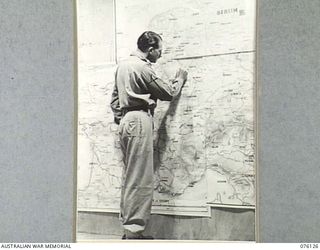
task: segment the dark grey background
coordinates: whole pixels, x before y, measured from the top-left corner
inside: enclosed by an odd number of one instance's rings
[[[320,117],[320,26],[320,0],[260,0],[258,24],[259,33],[258,42],[259,55],[258,68],[260,91],[260,126],[260,156],[259,177],[260,199],[258,204],[260,208],[260,240],[264,242],[320,242]]]
[[[74,178],[75,170],[73,164],[74,103],[73,2],[68,0],[0,0],[0,115],[0,184],[0,242],[72,242],[74,231]],[[261,95],[259,102],[259,160],[259,240],[263,242],[320,242],[320,193],[319,189],[320,171],[319,155],[320,137],[319,77],[320,35],[320,0],[259,0],[259,17],[258,21],[259,37],[258,74]]]
[[[0,242],[70,242],[73,238],[73,177],[74,173],[73,160],[74,84],[73,69],[73,0],[0,0],[0,154]]]

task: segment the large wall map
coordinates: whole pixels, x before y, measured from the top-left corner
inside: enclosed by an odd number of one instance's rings
[[[163,58],[154,66],[159,75],[168,81],[179,67],[186,69],[189,74],[188,80],[180,96],[170,103],[159,101],[155,116],[155,130],[154,134],[156,179],[153,212],[159,213],[206,216],[210,215],[207,205],[218,206],[255,207],[255,182],[254,99],[255,87],[254,82],[255,34],[255,0],[201,0],[195,1],[171,0],[130,1],[116,0],[116,28],[117,60],[125,58],[135,49],[137,37],[145,30],[152,30],[162,35],[164,42]],[[79,105],[84,108],[79,117],[79,171],[78,206],[79,210],[107,211],[117,211],[119,202],[122,164],[117,138],[117,128],[113,121],[112,113],[108,105],[110,98],[115,67],[102,64],[98,67],[85,67],[83,75],[83,85],[79,86]]]

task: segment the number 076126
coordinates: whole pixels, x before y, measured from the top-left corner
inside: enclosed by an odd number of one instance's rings
[[[300,248],[305,249],[318,249],[318,244],[316,243],[301,243],[300,246]]]

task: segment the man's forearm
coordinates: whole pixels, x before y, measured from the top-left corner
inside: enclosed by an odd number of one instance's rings
[[[163,101],[170,101],[176,96],[179,94],[184,83],[183,79],[177,78],[169,83],[164,82],[164,81],[159,78],[155,78],[149,85],[150,93],[151,91],[152,95]]]

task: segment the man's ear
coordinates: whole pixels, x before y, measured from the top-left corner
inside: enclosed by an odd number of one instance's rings
[[[149,47],[148,50],[149,53],[153,51],[155,49],[153,47]]]

